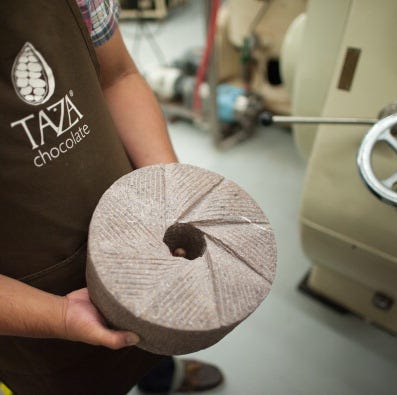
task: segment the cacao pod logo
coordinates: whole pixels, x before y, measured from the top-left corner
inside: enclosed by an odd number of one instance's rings
[[[16,92],[21,100],[31,105],[39,105],[45,103],[53,95],[55,88],[55,82],[53,72],[39,51],[37,51],[31,43],[26,42],[18,54],[14,62],[12,70],[12,81]]]

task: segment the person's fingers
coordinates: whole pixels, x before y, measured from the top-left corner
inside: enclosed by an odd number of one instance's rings
[[[116,350],[124,347],[136,345],[139,341],[139,337],[135,333],[126,331],[118,331],[105,328],[98,327],[92,335],[96,338],[96,342],[100,345]]]

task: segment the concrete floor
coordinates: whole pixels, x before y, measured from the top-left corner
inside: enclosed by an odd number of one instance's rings
[[[397,394],[397,338],[350,315],[342,315],[327,308],[297,291],[296,286],[310,267],[310,263],[303,253],[299,241],[298,215],[305,165],[298,155],[289,132],[278,128],[259,128],[253,138],[226,151],[221,151],[214,147],[210,133],[186,123],[179,122],[168,125],[172,140],[181,161],[210,169],[238,183],[258,202],[270,220],[275,232],[278,246],[278,269],[275,284],[269,296],[257,311],[218,344],[192,356],[217,364],[225,372],[226,380],[224,386],[210,393],[221,395],[386,395]],[[171,61],[181,55],[186,48],[204,44],[203,0],[195,0],[176,10],[161,23],[151,22],[146,27],[152,31],[167,60]],[[129,49],[143,73],[159,63],[147,39],[142,37],[137,45],[137,25],[133,22],[121,22],[121,30]],[[132,390],[129,395],[136,395],[138,391]]]

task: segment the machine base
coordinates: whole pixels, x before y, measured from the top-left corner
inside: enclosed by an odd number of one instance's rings
[[[314,265],[310,272],[306,275],[298,286],[298,289],[305,294],[315,299],[331,309],[343,314],[352,313],[367,322],[383,329],[395,336],[397,335],[397,307],[393,300],[388,304],[379,304],[377,297],[382,294],[373,289],[344,276],[324,266]]]
[[[332,300],[328,297],[321,293],[313,289],[309,285],[309,279],[311,271],[309,271],[303,278],[298,285],[298,290],[308,296],[314,299],[322,304],[326,307],[331,309],[341,314],[347,314],[352,313],[348,309]]]

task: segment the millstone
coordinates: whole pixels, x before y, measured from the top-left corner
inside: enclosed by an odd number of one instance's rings
[[[275,239],[267,218],[249,195],[234,183],[215,173],[193,166],[181,164],[166,164],[146,167],[132,172],[117,180],[105,193],[100,200],[92,218],[89,234],[87,268],[87,282],[91,299],[113,327],[135,331],[142,338],[138,347],[159,354],[174,355],[194,352],[212,345],[221,339],[256,309],[268,294],[275,275],[276,257]]]

